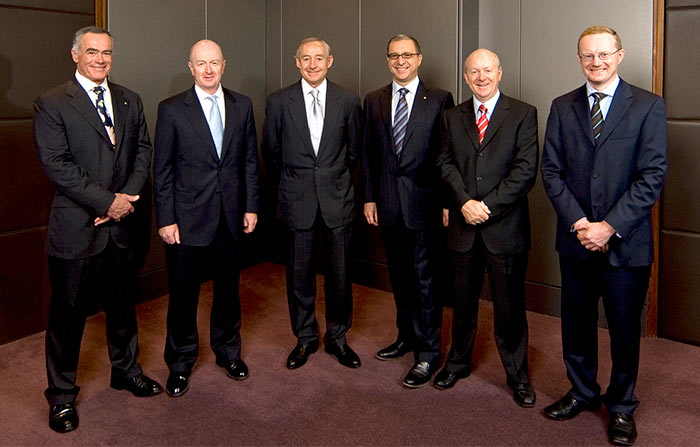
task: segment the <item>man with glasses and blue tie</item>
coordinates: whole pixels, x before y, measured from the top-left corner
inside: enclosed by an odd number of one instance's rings
[[[634,393],[638,371],[642,309],[645,302],[654,250],[651,211],[661,192],[667,167],[666,152],[666,121],[664,99],[627,83],[618,76],[618,67],[625,55],[619,36],[612,28],[592,25],[578,39],[578,57],[587,83],[553,101],[547,125],[541,168],[544,186],[557,214],[556,248],[559,253],[562,282],[561,297],[561,316],[563,356],[571,388],[565,396],[544,409],[544,415],[555,420],[569,420],[585,410],[598,410],[602,401],[608,409],[610,420],[608,435],[611,443],[621,445],[633,445],[637,435],[633,413],[640,403]],[[597,380],[598,360],[597,322],[599,297],[602,297],[609,330],[612,368],[609,385],[603,397]]]
[[[202,40],[192,45],[188,65],[194,79],[194,87],[163,101],[159,106],[156,130],[153,178],[156,218],[160,236],[166,244],[170,294],[169,298],[165,360],[170,372],[166,385],[167,394],[174,397],[183,395],[189,388],[189,377],[198,354],[197,307],[201,281],[213,279],[213,300],[210,323],[210,343],[218,364],[233,380],[245,380],[249,374],[247,366],[241,357],[241,311],[239,297],[239,276],[243,253],[241,242],[244,233],[250,233],[256,228],[259,203],[258,157],[256,133],[251,99],[221,86],[221,80],[226,64],[220,46],[211,40]]]
[[[100,305],[105,309],[107,343],[111,366],[111,388],[127,390],[141,398],[162,393],[161,385],[143,374],[138,361],[138,345],[134,290],[136,267],[131,263],[135,226],[129,222],[148,176],[152,150],[140,97],[135,93],[106,79],[112,67],[114,43],[111,34],[102,28],[91,26],[78,30],[74,36],[71,54],[76,66],[75,76],[68,82],[42,95],[35,103],[34,135],[36,148],[45,173],[56,189],[49,220],[46,247],[52,293],[50,303],[45,347],[48,384],[45,394],[50,406],[49,428],[61,433],[75,430],[80,425],[75,403],[80,387],[76,385],[80,346],[87,315]]]
[[[438,193],[440,181],[435,164],[440,145],[440,121],[443,111],[454,106],[452,94],[444,90],[428,86],[418,75],[423,56],[417,39],[400,33],[391,38],[387,46],[387,63],[393,79],[390,84],[367,94],[364,105],[365,118],[362,166],[364,214],[368,224],[380,227],[386,253],[389,275],[397,311],[396,322],[398,332],[396,341],[378,351],[376,357],[382,361],[398,358],[409,352],[414,353],[414,364],[403,380],[403,386],[417,388],[429,383],[439,364],[442,308],[435,294],[434,250],[442,218],[441,201]]]

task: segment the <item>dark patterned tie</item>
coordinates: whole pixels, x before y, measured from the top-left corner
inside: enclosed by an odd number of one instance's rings
[[[406,95],[409,89],[402,88],[397,91],[400,95],[396,108],[395,113],[393,129],[393,139],[394,141],[396,154],[399,155],[403,149],[403,145],[406,133],[406,129],[408,120],[408,109]]]
[[[600,108],[600,101],[608,95],[598,92],[593,92],[592,95],[594,100],[593,105],[591,109],[591,119],[594,137],[596,141],[601,133],[604,121],[602,112]]]
[[[96,106],[108,133],[111,142],[113,146],[116,144],[116,141],[113,123],[111,118],[106,108],[104,100],[104,91],[105,89],[101,86],[97,86],[92,89],[97,95]]]

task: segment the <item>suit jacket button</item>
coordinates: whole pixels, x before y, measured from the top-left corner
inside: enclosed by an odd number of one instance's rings
[[[477,181],[481,181],[482,179],[483,178],[479,176],[477,177],[476,178]]]
[[[597,173],[593,173],[592,176],[594,179],[598,178],[599,175]]]

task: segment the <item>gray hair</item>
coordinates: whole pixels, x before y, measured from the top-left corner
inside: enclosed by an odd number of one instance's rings
[[[112,46],[114,48],[114,40],[112,36],[108,31],[101,27],[95,26],[88,26],[80,29],[75,32],[72,43],[72,51],[78,52],[81,41],[84,35],[88,33],[101,34],[105,34],[109,36],[111,40]]]
[[[317,37],[307,37],[299,42],[297,49],[295,53],[295,58],[299,60],[299,54],[301,47],[308,43],[315,42],[320,42],[323,46],[327,54],[327,57],[330,57],[332,54],[330,45],[322,39]]]
[[[420,45],[417,40],[417,39],[409,35],[403,34],[398,34],[389,39],[389,40],[387,44],[387,52],[388,54],[390,44],[397,41],[411,40],[414,44],[416,51],[418,54],[422,54],[422,51]]]

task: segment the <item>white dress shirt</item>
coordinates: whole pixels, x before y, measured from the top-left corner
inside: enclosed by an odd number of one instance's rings
[[[415,97],[419,83],[419,78],[417,77],[411,81],[405,86],[401,86],[394,81],[392,81],[392,107],[391,111],[392,127],[394,122],[395,113],[400,95],[398,92],[400,88],[406,88],[408,91],[405,96],[407,102],[407,106],[408,112],[407,119],[410,119],[410,115],[412,110],[412,107]]]
[[[500,97],[500,90],[498,90],[495,95],[484,103],[480,101],[473,95],[473,103],[475,116],[475,120],[478,121],[479,117],[479,107],[483,104],[486,109],[486,118],[490,121],[493,112]]]
[[[216,96],[216,103],[219,109],[222,120],[223,128],[225,129],[226,118],[225,111],[225,102],[222,87],[220,83],[217,90],[214,94],[210,94],[205,91],[195,84],[194,89],[203,111],[204,115],[207,120],[213,104],[211,100],[205,99],[211,96]]]
[[[114,117],[111,94],[106,77],[102,84],[97,84],[92,81],[81,74],[76,70],[75,76],[81,87],[85,90],[96,109],[97,112],[103,122],[105,121],[97,109],[97,94],[92,90],[98,86],[104,87],[103,96],[105,107],[114,125]],[[106,125],[105,128],[109,134],[110,130]]]
[[[620,80],[619,76],[616,76],[616,78],[608,87],[603,90],[595,90],[587,80],[586,86],[589,104],[589,110],[593,108],[594,100],[592,94],[596,92],[604,93],[606,95],[600,102],[600,107],[602,115],[604,120],[607,118],[607,114],[611,105],[615,92],[619,84]]]
[[[307,121],[309,128],[312,145],[315,152],[317,155],[319,148],[322,135],[324,118],[325,118],[326,104],[327,79],[324,79],[320,85],[315,88],[318,92],[318,100],[322,110],[322,116],[317,119],[314,118],[313,113],[313,96],[311,93],[314,88],[306,80],[302,78],[301,81],[302,90],[305,103]]]

